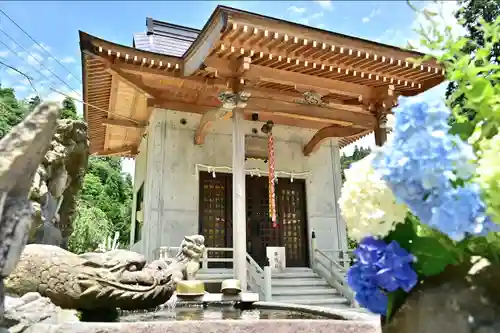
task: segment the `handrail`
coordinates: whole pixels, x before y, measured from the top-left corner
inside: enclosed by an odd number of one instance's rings
[[[326,254],[329,254],[329,257],[336,261],[338,263],[339,263],[346,268],[348,268],[352,264],[354,256],[353,252],[355,251],[352,249],[345,250],[333,249],[322,249],[321,251]]]
[[[354,297],[354,293],[347,283],[345,273],[346,275],[346,268],[342,265],[334,260],[323,251],[315,248],[313,259],[314,261],[313,266],[315,271],[321,276],[330,284],[342,295],[350,302],[351,306],[355,307],[359,307]]]
[[[233,257],[227,258],[210,257],[209,254],[211,252],[233,252],[233,248],[224,248],[210,247],[206,247],[201,261],[203,269],[207,269],[209,263],[218,263],[225,262],[223,263],[233,262]],[[164,246],[157,248],[154,252],[154,259],[162,259],[168,262],[172,260],[179,251],[181,247],[169,247]]]
[[[257,292],[267,301],[270,301],[272,297],[271,286],[271,273],[269,265],[263,269],[260,266],[250,255],[249,253],[246,253],[247,273],[249,283],[252,289]]]

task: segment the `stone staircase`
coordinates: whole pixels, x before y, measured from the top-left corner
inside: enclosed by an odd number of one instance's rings
[[[322,278],[309,268],[288,268],[283,272],[277,273],[273,271],[272,278],[272,301],[276,302],[291,303],[306,305],[322,306],[332,308],[350,308],[347,300],[341,295]],[[220,283],[224,280],[233,278],[233,274],[232,269],[201,269],[197,274],[196,278],[204,281],[208,284]]]

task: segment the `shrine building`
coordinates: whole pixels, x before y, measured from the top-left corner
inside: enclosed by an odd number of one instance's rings
[[[134,194],[130,248],[154,260],[160,247],[178,246],[184,235],[203,234],[206,247],[222,249],[212,255],[233,263],[235,276],[246,286],[245,266],[247,254],[261,266],[266,262],[266,247],[284,247],[287,267],[309,267],[311,263],[311,235],[314,230],[317,248],[347,250],[346,228],[337,205],[341,186],[340,149],[371,133],[375,134],[376,144],[382,145],[386,137],[385,118],[400,96],[418,95],[444,81],[443,69],[433,60],[416,65],[408,58],[420,58],[423,54],[218,5],[201,30],[146,18],[146,32],[134,34],[132,46],[120,45],[80,31],[83,74],[84,117],[88,124],[91,155],[135,157]],[[274,196],[269,190],[270,163],[274,170]],[[272,220],[273,206],[276,213],[276,226]]]

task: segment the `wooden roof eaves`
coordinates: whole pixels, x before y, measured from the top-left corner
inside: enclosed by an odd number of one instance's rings
[[[216,8],[194,42],[192,43],[183,56],[184,61],[183,72],[184,76],[189,76],[199,69],[203,62],[210,53],[212,48],[219,39],[222,33],[227,27],[227,15]]]
[[[426,54],[416,51],[405,50],[401,48],[394,46],[368,40],[338,33],[318,28],[297,23],[285,20],[250,12],[222,5],[220,5],[215,9],[225,12],[229,15],[228,19],[246,18],[250,22],[260,21],[262,23],[270,21],[281,25],[285,25],[297,30],[297,33],[301,34],[307,37],[309,31],[318,36],[327,37],[332,40],[340,47],[345,47],[365,49],[369,49],[374,53],[382,55],[383,52],[396,52],[401,53],[403,57],[407,58],[412,57],[424,57]],[[340,41],[346,42],[343,46]],[[323,38],[318,38],[316,39],[320,40]],[[430,61],[427,63],[431,63],[434,61]]]
[[[86,73],[87,69],[86,62],[86,54],[82,52],[81,54],[82,74],[82,100],[85,102],[88,100],[87,97],[87,77]],[[87,118],[88,110],[88,106],[86,102],[85,104],[84,102],[83,109],[83,114],[85,121]]]
[[[179,64],[180,67],[182,67],[183,59],[182,57],[170,56],[158,53],[142,50],[136,49],[132,47],[127,46],[114,43],[86,33],[82,31],[79,31],[80,41],[80,48],[81,52],[85,53],[86,52],[95,53],[92,47],[102,47],[108,50],[112,50],[116,52],[120,52],[139,56],[143,58],[149,58],[147,59],[162,61],[166,63],[170,62]]]

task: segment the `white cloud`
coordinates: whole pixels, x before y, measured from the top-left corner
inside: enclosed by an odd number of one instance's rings
[[[42,42],[41,43],[32,45],[31,48],[40,52],[46,52],[43,50],[45,50],[49,52],[51,51],[51,47],[50,47],[46,44]]]
[[[331,0],[317,0],[313,1],[315,2],[324,9],[330,11],[332,11],[334,9],[333,4]]]
[[[380,15],[381,14],[381,10],[377,8],[378,9],[373,9],[368,15],[368,16],[363,17],[362,20],[363,23],[367,23],[371,21],[374,18]]]
[[[306,12],[308,10],[304,7],[300,7],[292,6],[287,9],[287,10],[295,14],[302,14]]]
[[[426,17],[422,14],[416,14],[414,20],[404,29],[388,28],[382,35],[375,39],[376,41],[400,47],[406,47],[409,43],[417,48],[418,51],[425,53],[430,51],[419,45],[420,36],[414,31],[422,26],[425,28],[430,26],[430,24]],[[435,2],[425,1],[419,4],[419,8],[440,14],[440,17],[433,18],[438,22],[438,27],[442,32],[446,26],[450,26],[453,36],[464,35],[465,30],[457,21],[454,14],[459,8],[458,2],[450,1],[443,1]]]
[[[76,61],[73,57],[69,56],[63,58],[59,61],[62,63],[74,63]]]
[[[1,52],[0,50],[0,58],[4,58],[8,56],[9,56],[10,52],[11,51],[6,50],[2,50]]]
[[[308,16],[302,17],[297,20],[300,24],[309,25],[311,22],[312,21],[316,20],[324,16],[324,13],[322,12],[316,12],[318,13],[314,13]]]
[[[18,91],[21,92],[28,90],[28,87],[24,85],[16,85],[18,86],[14,86],[13,88],[17,93]]]

